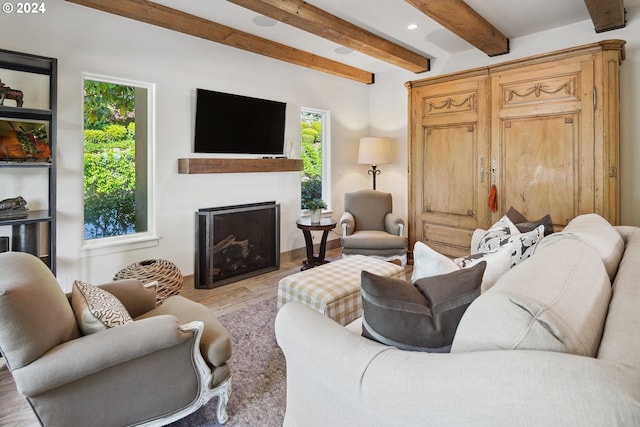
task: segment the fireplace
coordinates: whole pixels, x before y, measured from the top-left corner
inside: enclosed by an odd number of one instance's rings
[[[232,206],[199,209],[195,217],[195,263],[194,284],[196,288],[212,288],[267,272],[279,269],[280,259],[280,205],[273,202],[260,203]]]

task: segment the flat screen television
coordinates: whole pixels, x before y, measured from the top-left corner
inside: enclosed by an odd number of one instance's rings
[[[213,91],[197,88],[196,107],[194,153],[220,153],[270,155],[283,155],[286,112],[286,103],[275,101]]]

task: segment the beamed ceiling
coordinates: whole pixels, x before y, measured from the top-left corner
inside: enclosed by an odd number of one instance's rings
[[[625,3],[636,5],[640,0],[451,0],[247,0],[155,0],[66,0],[88,7],[316,70],[367,84],[374,83],[374,73],[390,67],[399,67],[414,73],[429,72],[431,60],[469,49],[477,49],[490,57],[509,53],[509,39],[575,23],[591,20],[596,33],[625,27]],[[414,24],[418,27],[409,31],[408,24]]]

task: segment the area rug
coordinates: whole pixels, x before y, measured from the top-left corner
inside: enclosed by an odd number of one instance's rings
[[[276,310],[276,297],[243,308],[219,317],[219,319],[232,336],[232,356],[230,362],[232,381],[232,390],[227,407],[229,418],[225,426],[231,427],[250,426],[271,427],[282,426],[285,408],[286,392],[285,359],[275,340],[274,325]],[[186,427],[203,426],[212,427],[221,426],[216,417],[217,398],[213,397],[204,407],[189,416],[172,424],[175,427]]]

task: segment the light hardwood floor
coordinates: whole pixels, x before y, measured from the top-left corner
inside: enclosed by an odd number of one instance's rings
[[[218,317],[228,313],[263,300],[272,298],[277,295],[277,285],[280,279],[299,271],[303,258],[296,259],[282,260],[279,270],[271,272],[255,277],[232,283],[212,289],[194,289],[193,276],[186,276],[181,295],[213,309]],[[4,365],[4,361],[0,358],[0,426],[25,427],[40,426],[27,402],[17,391],[11,375]],[[333,260],[340,258],[340,249],[327,250],[327,260]],[[412,270],[412,266],[406,266],[407,279],[409,278]]]

